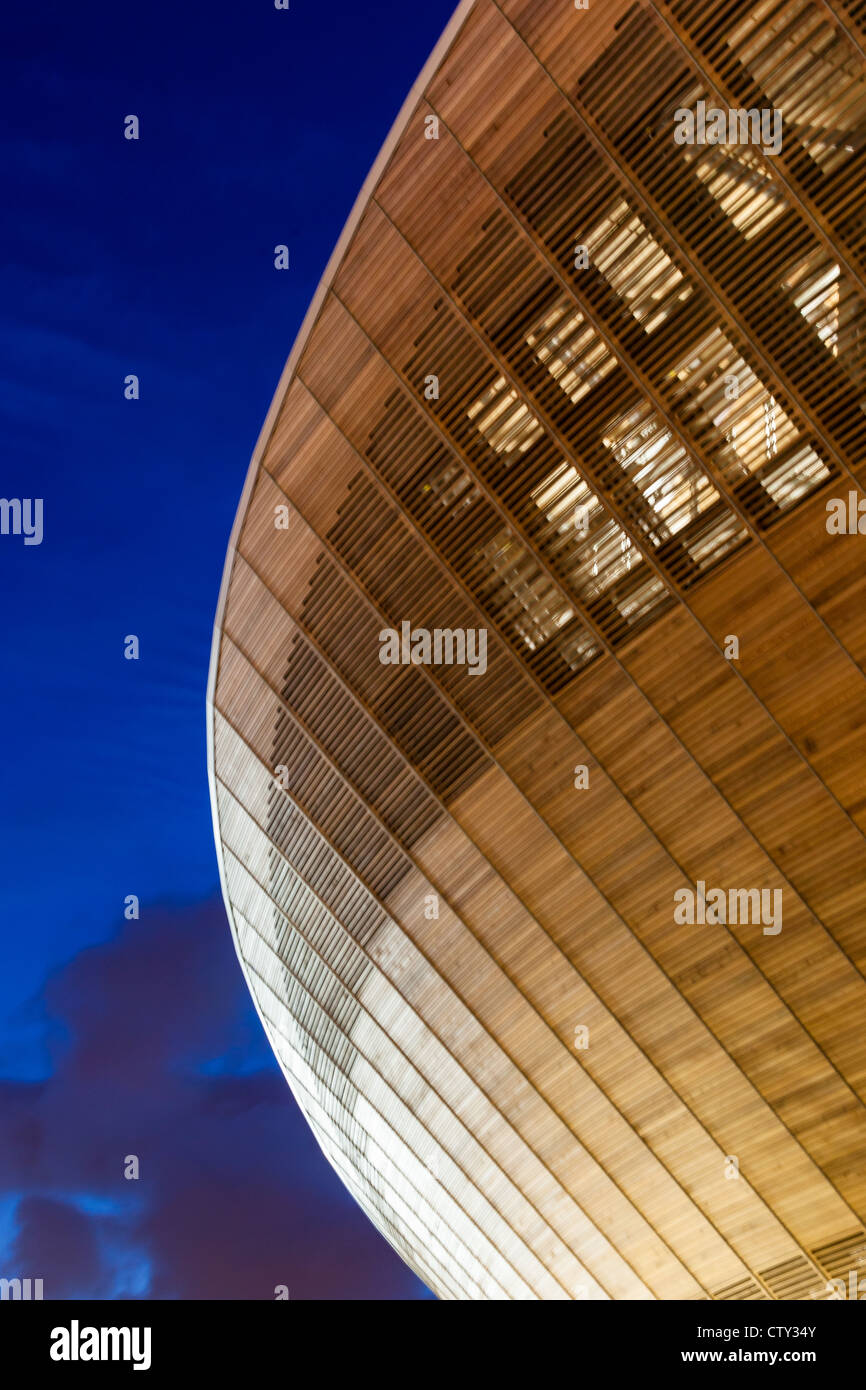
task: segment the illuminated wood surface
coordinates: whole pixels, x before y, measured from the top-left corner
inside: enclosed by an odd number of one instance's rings
[[[866,475],[866,67],[862,3],[715,4],[475,0],[460,7],[406,104],[348,223],[289,361],[254,458],[230,547],[217,621],[209,696],[210,781],[226,903],[246,977],[280,1063],[329,1160],[384,1234],[441,1298],[809,1299],[866,1257],[866,538],[827,532],[827,500],[862,496]],[[698,884],[783,891],[784,928],[772,936],[756,924],[685,926],[674,921],[675,892]],[[783,111],[783,147],[675,145],[674,112],[706,105]],[[380,630],[487,629],[487,667],[381,664]],[[571,518],[588,505],[587,535]]]

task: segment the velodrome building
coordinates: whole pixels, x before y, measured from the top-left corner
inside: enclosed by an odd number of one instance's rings
[[[416,83],[361,192],[290,355],[252,461],[229,548],[215,630],[208,703],[211,796],[226,906],[243,971],[277,1058],[324,1152],[375,1225],[441,1299],[742,1300],[819,1298],[866,1263],[866,76],[866,3],[850,0],[463,0]]]

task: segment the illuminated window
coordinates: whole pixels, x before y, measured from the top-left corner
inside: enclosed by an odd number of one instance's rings
[[[855,288],[833,260],[822,249],[818,249],[790,272],[783,282],[798,310],[814,330],[821,342],[859,384],[863,386],[866,375],[866,311]]]
[[[780,403],[768,392],[720,329],[713,329],[690,355],[675,368],[677,384],[670,393],[687,428],[697,436],[733,485],[743,477],[756,476],[779,507],[786,508],[830,476],[827,468],[801,436]]]
[[[617,360],[580,313],[563,298],[527,337],[527,342],[567,396],[575,405],[617,365]]]
[[[609,516],[574,467],[563,462],[531,495],[547,524],[537,531],[546,559],[557,562],[569,588],[582,603],[591,604],[604,595],[629,625],[643,617],[667,596],[664,582],[647,572],[643,557],[629,536],[613,517]]]
[[[846,39],[838,31],[831,19],[809,0],[779,4],[777,0],[763,0],[758,5],[749,5],[743,18],[727,35],[727,43],[776,107],[784,111],[784,130],[796,138],[825,173],[831,173],[847,162],[862,143],[866,109],[866,84],[862,64]]]
[[[605,218],[595,226],[586,239],[591,263],[607,280],[646,332],[650,332],[666,319],[675,306],[689,297],[692,291],[679,270],[649,233],[640,218],[632,213],[627,203],[620,198]]]
[[[653,524],[650,529],[656,544],[680,531],[719,500],[719,495],[705,474],[692,464],[685,449],[645,402],[611,422],[602,440],[651,511]]]
[[[524,453],[544,435],[543,427],[520,398],[516,390],[508,386],[504,377],[500,375],[469,409],[467,414],[497,453],[511,458]]]
[[[489,567],[485,588],[485,606],[498,620],[508,625],[531,651],[535,651],[574,617],[574,610],[539,568],[530,553],[510,531],[504,530],[484,548],[484,557]]]
[[[421,487],[422,494],[434,494],[445,509],[450,511],[452,517],[458,517],[474,503],[481,495],[468,473],[457,464],[453,463],[448,465],[433,477],[428,479]]]
[[[745,146],[709,145],[683,148],[684,156],[695,173],[747,241],[764,231],[787,211],[783,193],[775,183],[762,158],[755,150]]]

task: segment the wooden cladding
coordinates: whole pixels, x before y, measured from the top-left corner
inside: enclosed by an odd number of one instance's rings
[[[827,501],[862,497],[866,465],[866,66],[863,4],[781,0],[755,4],[612,0],[580,12],[559,0],[465,0],[389,140],[294,354],[242,502],[216,628],[210,695],[210,781],[227,908],[248,983],[285,1075],[329,1159],[379,1229],[441,1297],[460,1299],[824,1299],[866,1256],[866,536],[832,534]],[[701,883],[782,895],[783,929],[766,935],[757,921],[682,926],[674,917],[676,895]],[[699,108],[780,110],[782,145],[675,142],[674,121]],[[411,660],[407,635],[484,633],[484,662]],[[401,657],[382,659],[389,632]]]

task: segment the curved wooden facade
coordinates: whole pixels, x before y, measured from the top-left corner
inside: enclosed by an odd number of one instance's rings
[[[783,1299],[827,1296],[827,1282],[866,1264],[866,540],[855,528],[866,481],[866,4],[765,0],[759,4],[614,0],[473,0],[460,6],[406,104],[356,205],[290,358],[254,457],[230,546],[215,633],[209,700],[210,781],[225,898],[243,970],[276,1053],[326,1155],[379,1229],[441,1298]],[[677,111],[779,110],[783,144],[676,144]],[[487,634],[481,661],[382,664],[383,631]],[[777,930],[761,919],[688,924],[675,915],[685,889],[707,901],[713,888],[783,903]],[[856,532],[827,529],[835,498]]]

